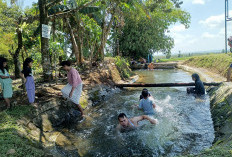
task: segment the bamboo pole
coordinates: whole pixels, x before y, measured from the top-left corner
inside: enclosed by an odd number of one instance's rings
[[[120,88],[127,87],[177,87],[184,86],[182,87],[187,86],[195,86],[195,83],[157,83],[155,84],[115,84],[115,86]],[[204,83],[206,82],[202,83],[206,86],[217,86],[221,84],[220,82],[218,83],[213,82],[211,83]]]

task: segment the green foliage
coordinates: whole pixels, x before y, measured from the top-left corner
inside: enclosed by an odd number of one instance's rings
[[[124,27],[122,27],[121,31],[116,30],[116,39],[118,38],[119,42],[120,50],[124,56],[129,56],[134,58],[147,57],[147,55],[156,52],[162,52],[166,54],[170,53],[171,47],[172,49],[174,45],[174,41],[171,37],[167,35],[168,27],[174,23],[179,22],[183,24],[188,28],[190,21],[190,15],[186,12],[185,12],[178,8],[176,8],[174,4],[170,0],[155,2],[149,0],[144,2],[147,9],[147,13],[141,6],[136,11],[132,12],[124,12],[124,19],[125,23]]]
[[[126,59],[122,57],[118,56],[116,57],[115,58],[115,63],[117,67],[121,77],[124,79],[130,78],[133,74],[129,67],[130,65],[127,59]]]
[[[177,0],[154,1],[150,0],[146,1],[134,0],[111,0],[107,1],[105,0],[96,1],[90,5],[86,5],[91,1],[83,0],[63,0],[50,7],[48,12],[49,16],[56,14],[59,14],[49,18],[49,23],[52,27],[51,39],[49,40],[50,54],[46,59],[50,59],[52,70],[56,61],[58,64],[58,56],[62,56],[63,59],[71,59],[78,56],[82,56],[86,59],[97,60],[104,55],[104,48],[106,43],[115,50],[121,50],[117,55],[139,57],[141,56],[146,57],[148,53],[152,53],[156,51],[161,51],[168,54],[173,45],[173,40],[164,33],[168,31],[168,26],[174,23],[179,22],[184,24],[188,27],[189,14],[188,14],[180,9],[181,1]],[[41,65],[44,55],[41,55],[41,46],[39,34],[40,32],[40,24],[37,18],[20,22],[19,18],[28,19],[32,17],[38,17],[39,13],[38,8],[38,4],[34,4],[31,8],[27,8],[22,11],[12,0],[12,5],[8,7],[4,0],[0,0],[0,53],[5,56],[10,60],[12,60],[12,56],[8,54],[8,50],[15,52],[17,45],[17,35],[15,32],[16,28],[22,29],[23,41],[23,46],[19,55],[19,60],[21,64],[26,57],[31,57],[35,60],[34,67],[37,73],[42,72]],[[75,35],[77,45],[79,50],[73,51],[73,43],[70,37],[70,30],[67,24],[67,17],[69,20],[73,31]],[[64,12],[69,12],[66,17],[58,16]],[[81,6],[84,7],[77,11],[74,10]],[[109,25],[112,18],[113,24]],[[105,56],[111,56],[108,52]],[[108,30],[114,31],[110,34]],[[116,49],[119,44],[120,49]],[[55,51],[57,56],[53,55]]]
[[[21,13],[21,11],[18,6],[13,5],[10,7],[7,6],[7,3],[2,0],[0,0],[0,54],[3,54],[4,56],[9,58],[10,57],[8,51],[17,46],[16,42],[16,37],[15,32],[17,24],[18,21],[16,20],[20,17]]]
[[[20,125],[18,125],[16,120],[24,116],[29,113],[32,109],[32,107],[28,106],[16,106],[18,107],[14,107],[11,111],[7,110],[9,111],[0,112],[0,118],[1,116],[0,123],[0,153],[2,157],[7,156],[6,153],[11,149],[15,149],[16,153],[11,155],[12,156],[25,156],[23,155],[30,156],[45,156],[44,152],[40,149],[39,150],[40,145],[36,142],[30,140],[25,137],[19,136],[19,132],[21,132],[22,128]]]
[[[169,53],[166,55],[166,59],[170,59],[171,57],[171,53]]]

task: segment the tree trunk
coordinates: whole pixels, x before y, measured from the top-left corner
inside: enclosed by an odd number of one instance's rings
[[[105,41],[104,43],[105,39],[106,34],[105,36],[106,32],[106,23],[104,19],[103,21],[103,25],[101,38],[101,42],[100,46],[98,50],[99,56],[101,60],[104,60],[104,45]]]
[[[49,20],[48,17],[48,8],[46,7],[47,1],[48,0],[39,0],[39,4],[40,18],[40,22],[41,28],[40,32],[41,44],[42,63],[43,73],[44,81],[50,81],[52,77],[51,68],[50,60],[49,49],[49,39],[45,38],[42,37],[42,24],[48,25]]]
[[[15,69],[15,77],[18,78],[20,77],[21,67],[20,68],[19,55],[22,48],[23,43],[22,42],[22,30],[19,28],[17,28],[16,33],[17,31],[18,41],[18,46],[14,54],[13,53],[13,58]]]
[[[107,39],[108,36],[113,23],[114,18],[114,14],[112,14],[110,21],[107,27],[104,19],[103,25],[102,34],[101,44],[100,47],[98,51],[100,55],[101,60],[104,60],[104,49],[106,45]]]
[[[71,26],[67,18],[67,22],[71,37],[71,41],[72,43],[73,49],[77,62],[78,65],[79,63],[79,58],[80,58],[79,54],[79,50],[75,37]]]
[[[77,38],[78,42],[79,52],[79,64],[82,64],[83,62],[83,35],[81,34],[82,32],[80,24],[79,24],[77,32],[78,36]]]
[[[81,33],[82,33],[82,29],[80,23],[80,19],[76,19],[78,20],[76,25],[77,25],[76,29],[78,30],[75,32],[75,38],[77,42],[76,42],[78,46],[79,52],[78,50],[79,54],[79,58],[78,63],[81,64],[83,63],[83,37]]]

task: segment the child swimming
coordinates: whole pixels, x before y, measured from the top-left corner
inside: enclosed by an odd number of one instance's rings
[[[144,112],[144,114],[149,115],[153,115],[155,114],[154,110],[156,106],[153,98],[150,94],[147,89],[144,89],[142,92],[142,98],[141,96],[139,97],[143,99],[141,99],[139,105],[139,109],[143,110]]]

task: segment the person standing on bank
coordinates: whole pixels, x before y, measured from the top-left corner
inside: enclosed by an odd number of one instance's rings
[[[24,80],[25,85],[27,93],[27,98],[28,96],[29,103],[33,105],[33,104],[35,100],[35,85],[34,80],[33,73],[32,69],[33,59],[29,58],[26,58],[23,64],[23,69],[20,75]]]
[[[82,88],[83,86],[81,78],[77,70],[72,67],[70,61],[63,61],[62,63],[61,61],[61,66],[62,66],[64,70],[68,72],[67,76],[68,80],[68,84],[61,90],[63,97],[64,97],[70,100],[77,105],[77,106],[80,111],[82,116],[83,116],[83,110],[80,104],[79,103],[82,91]]]
[[[10,97],[11,99],[13,94],[12,85],[12,78],[14,78],[14,76],[10,76],[8,72],[7,63],[7,59],[3,57],[0,57],[0,82],[2,90],[4,101],[5,99],[7,109],[9,109],[11,107],[10,102]]]

